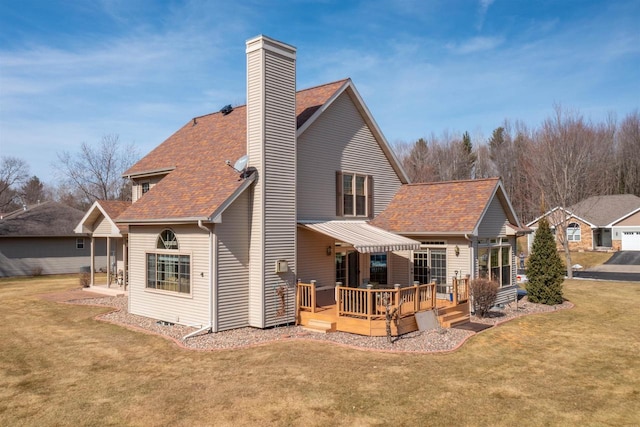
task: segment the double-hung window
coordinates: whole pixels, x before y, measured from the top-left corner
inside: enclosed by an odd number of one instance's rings
[[[164,291],[169,291],[184,294],[191,294],[191,272],[190,255],[179,252],[179,245],[176,236],[172,230],[166,229],[158,236],[156,246],[157,251],[149,252],[146,255],[147,276],[146,281],[146,288]]]
[[[373,177],[369,175],[355,174],[357,173],[337,172],[337,216],[346,216],[371,217],[373,214]]]
[[[576,242],[581,240],[581,229],[579,224],[574,222],[571,222],[567,227],[567,240],[570,241],[574,241]]]

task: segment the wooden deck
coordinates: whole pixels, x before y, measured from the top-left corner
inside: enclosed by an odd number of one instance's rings
[[[325,332],[341,331],[368,336],[386,336],[387,313],[393,313],[391,324],[392,335],[396,336],[418,330],[415,313],[437,309],[438,319],[444,328],[469,321],[468,286],[468,278],[454,282],[453,291],[448,300],[436,298],[436,283],[386,289],[368,289],[341,287],[331,288],[335,294],[334,303],[327,303],[325,298],[323,304],[318,304],[319,300],[315,283],[308,284],[298,283],[296,295],[296,319],[297,323],[313,330]]]

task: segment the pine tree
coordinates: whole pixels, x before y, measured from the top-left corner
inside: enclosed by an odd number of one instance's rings
[[[563,302],[562,291],[562,286],[564,279],[564,266],[557,251],[555,241],[547,221],[544,217],[539,223],[539,226],[536,232],[530,256],[527,265],[527,275],[528,281],[526,287],[529,301],[535,303],[540,303],[550,305],[559,304]]]

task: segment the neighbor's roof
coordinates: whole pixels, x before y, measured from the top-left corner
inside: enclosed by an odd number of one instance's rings
[[[571,213],[587,221],[595,226],[604,227],[620,219],[636,209],[640,208],[640,198],[632,194],[624,194],[620,195],[592,196],[566,209]]]
[[[234,107],[232,112],[226,115],[219,112],[194,118],[123,174],[130,177],[142,176],[153,171],[169,171],[168,175],[155,185],[140,199],[118,217],[117,222],[172,221],[188,221],[209,219],[219,207],[240,190],[243,184],[234,170],[225,164],[226,160],[234,161],[246,154],[246,106]],[[349,80],[346,79],[300,91],[296,95],[297,127],[301,126]]]
[[[426,183],[408,184],[401,187],[385,210],[373,220],[371,224],[389,231],[404,234],[474,234],[493,196],[501,185],[499,178]],[[505,210],[514,230],[520,230],[517,219],[509,206]],[[501,196],[508,205],[502,191]]]
[[[43,237],[66,236],[77,236],[74,232],[74,228],[84,215],[82,211],[57,202],[46,202],[36,205],[28,206],[26,210],[22,210],[16,211],[6,216],[0,220],[0,237]]]

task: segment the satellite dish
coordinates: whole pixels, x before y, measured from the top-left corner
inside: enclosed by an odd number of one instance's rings
[[[230,161],[226,159],[225,163],[229,166],[235,171],[240,174],[240,178],[242,179],[246,178],[249,174],[247,167],[249,159],[249,155],[244,155],[237,160],[233,166],[232,166]]]
[[[233,167],[238,173],[244,173],[246,170],[248,163],[249,159],[249,155],[245,155],[241,157],[235,162],[235,163]]]

